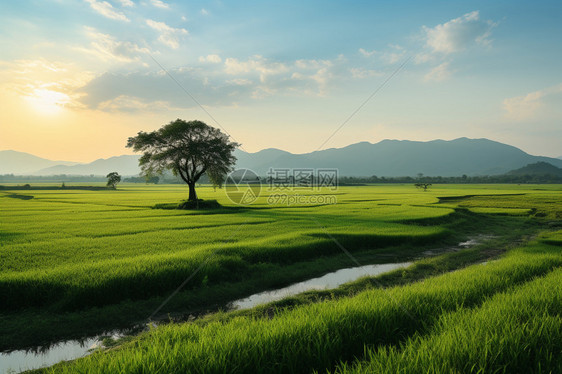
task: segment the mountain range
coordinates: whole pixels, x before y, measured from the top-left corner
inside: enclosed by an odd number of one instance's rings
[[[555,167],[551,164],[544,162],[538,162],[536,163],[527,165],[527,166],[511,171],[506,174],[511,175],[517,175],[521,176],[525,175],[544,176],[549,175],[551,176],[562,177],[562,168]]]
[[[0,151],[0,174],[32,174],[37,171],[43,169],[59,165],[64,166],[70,166],[78,164],[77,162],[63,161],[56,161],[43,158],[27,153],[10,150],[3,151]]]
[[[377,143],[361,142],[341,148],[334,148],[302,154],[294,154],[278,149],[267,149],[254,153],[245,152],[239,149],[234,152],[237,158],[236,168],[248,168],[262,176],[266,176],[270,168],[317,168],[338,169],[339,176],[370,176],[374,175],[387,177],[414,176],[420,173],[430,176],[491,175],[503,174],[511,170],[521,168],[529,164],[540,162],[546,162],[557,167],[562,167],[562,159],[530,155],[518,148],[509,145],[486,139],[476,139],[461,138],[449,141],[439,140],[428,141],[386,140]],[[54,161],[41,158],[26,153],[13,151],[0,151],[0,174],[55,175],[105,175],[114,170],[124,176],[137,175],[140,170],[138,166],[139,155],[123,155],[94,161],[90,163],[78,163],[66,161]]]
[[[562,159],[530,155],[515,147],[487,139],[476,139],[460,138],[451,141],[437,140],[425,142],[401,140],[384,140],[375,144],[364,142],[353,144],[343,148],[335,148],[304,154],[294,154],[276,149],[267,149],[254,153],[237,152],[238,167],[245,167],[254,171],[259,175],[266,175],[269,167],[302,168],[337,168],[340,176],[370,176],[374,175],[387,177],[414,176],[420,173],[431,176],[490,175],[503,174],[531,163],[546,162],[562,168]]]

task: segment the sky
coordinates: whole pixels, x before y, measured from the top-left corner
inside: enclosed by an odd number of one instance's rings
[[[277,148],[298,154],[365,141],[375,143],[384,139],[430,140],[434,139],[487,138],[518,147],[533,155],[562,156],[562,5],[561,1],[377,1],[246,1],[242,2],[145,0],[24,0],[0,2],[0,150],[12,149],[55,160],[86,162],[133,152],[125,147],[128,138],[142,131],[152,131],[176,119],[201,120],[228,133],[245,151],[254,152],[267,148]]]

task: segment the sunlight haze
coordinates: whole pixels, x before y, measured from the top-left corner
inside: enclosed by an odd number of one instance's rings
[[[443,2],[427,5],[405,1],[389,3],[299,2],[207,2],[95,0],[79,1],[53,0],[6,2],[0,3],[0,104],[0,150],[14,149],[47,158],[85,162],[132,152],[125,148],[127,138],[142,130],[151,131],[175,119],[198,119],[229,133],[248,153],[274,147],[298,154],[365,141],[375,143],[384,139],[430,140],[465,137],[491,139],[519,147],[530,154],[556,157],[561,156],[562,72],[560,68],[562,33],[560,2]],[[351,116],[349,120],[331,139],[327,139]]]

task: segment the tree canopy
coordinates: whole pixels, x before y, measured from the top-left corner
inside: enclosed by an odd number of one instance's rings
[[[229,136],[199,120],[187,121],[177,119],[152,132],[140,132],[135,136],[128,139],[127,147],[143,154],[139,160],[139,164],[144,175],[148,177],[161,173],[166,169],[171,170],[175,175],[179,175],[184,182],[189,185],[189,201],[197,201],[197,195],[195,189],[195,184],[204,173],[214,185],[221,186],[227,175],[232,169],[236,161],[233,152],[240,144],[230,141]]]
[[[113,188],[115,189],[117,184],[121,181],[121,176],[116,172],[111,172],[105,177],[108,179],[107,182],[107,187]]]

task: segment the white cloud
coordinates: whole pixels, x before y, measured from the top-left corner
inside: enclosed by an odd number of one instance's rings
[[[309,60],[301,59],[295,61],[295,66],[300,69],[319,69],[321,68],[333,66],[332,62],[328,60]]]
[[[227,106],[270,96],[323,96],[327,94],[332,82],[342,76],[349,77],[349,71],[342,67],[345,60],[341,55],[332,60],[307,60],[281,61],[270,60],[260,56],[252,56],[246,59],[224,58],[217,56],[201,56],[201,61],[216,61],[203,66],[174,68],[170,70],[171,74],[183,83],[199,101],[211,106]],[[91,80],[80,90],[86,94],[80,101],[88,108],[109,111],[118,111],[148,110],[150,102],[160,102],[154,107],[190,108],[195,105],[190,99],[178,94],[170,85],[169,78],[164,72],[136,72],[116,74],[106,73]]]
[[[154,6],[163,9],[169,9],[169,4],[166,3],[160,0],[150,0],[150,3]]]
[[[424,80],[427,81],[437,81],[437,82],[446,80],[447,79],[451,76],[451,72],[449,69],[449,62],[443,62],[443,63],[433,68],[429,73],[424,76]]]
[[[106,1],[89,0],[85,0],[85,2],[89,3],[92,9],[104,16],[108,18],[122,21],[129,22],[130,20],[122,13],[117,11],[111,4]]]
[[[226,83],[239,86],[248,86],[253,84],[253,82],[247,79],[239,78],[236,79],[228,80]]]
[[[112,112],[123,111],[127,112],[148,111],[158,111],[175,109],[177,108],[172,108],[170,102],[154,100],[149,101],[133,96],[121,95],[113,99],[102,102],[96,107],[100,110]]]
[[[363,56],[368,57],[369,57],[375,54],[376,52],[375,50],[369,51],[366,50],[362,48],[359,48],[359,51]]]
[[[135,5],[133,1],[129,0],[118,0],[120,4],[124,7],[133,7]]]
[[[417,64],[421,64],[433,61],[435,60],[435,56],[433,54],[427,53],[419,53],[414,56],[414,62]]]
[[[252,92],[251,97],[254,99],[262,99],[266,97],[271,96],[277,93],[277,90],[275,89],[270,88],[266,86],[259,86]]]
[[[222,60],[220,56],[216,54],[211,54],[206,56],[201,56],[199,57],[199,61],[203,63],[207,62],[208,63],[218,63],[222,62]]]
[[[72,64],[46,60],[42,58],[35,60],[19,60],[8,62],[0,60],[0,90],[4,89],[17,95],[36,106],[49,106],[53,109],[57,107],[78,108],[84,106],[78,101],[83,94],[75,92],[75,89],[86,84],[94,77],[93,73],[81,69]]]
[[[326,94],[328,82],[333,78],[333,75],[331,71],[327,68],[323,68],[318,70],[315,74],[310,77],[314,81],[318,84],[318,94],[323,96]]]
[[[356,68],[351,68],[350,71],[352,75],[353,78],[358,79],[370,78],[371,77],[380,76],[384,75],[380,72],[375,70],[370,69]]]
[[[503,99],[503,108],[505,112],[505,117],[511,120],[519,121],[532,119],[539,114],[539,110],[545,106],[544,99],[549,96],[562,93],[562,84],[550,87],[521,96]]]
[[[240,61],[235,58],[227,58],[225,61],[225,73],[233,75],[245,73],[258,72],[260,76],[260,80],[262,83],[266,81],[267,76],[279,74],[289,71],[286,64],[277,62],[271,62],[259,55],[254,55],[246,61]]]
[[[252,98],[261,98],[275,94],[292,93],[322,96],[326,94],[328,85],[334,76],[334,62],[329,60],[308,60],[302,59],[291,62],[281,62],[271,61],[259,55],[255,55],[245,61],[241,61],[235,58],[226,58],[224,66],[224,73],[231,75],[255,76],[259,77],[259,84],[252,94]]]
[[[475,43],[478,44],[490,45],[489,37],[492,29],[496,24],[489,20],[480,20],[479,11],[473,11],[462,16],[451,20],[443,24],[439,24],[433,28],[422,27],[425,34],[426,44],[433,52],[448,54],[462,50]]]
[[[101,33],[90,27],[85,27],[87,36],[91,39],[90,48],[77,47],[77,50],[93,55],[102,60],[106,61],[126,63],[140,61],[142,55],[150,52],[147,48],[140,47],[136,44],[131,42],[124,42],[116,40],[113,36]]]
[[[382,54],[381,58],[386,62],[390,64],[394,64],[399,61],[402,60],[406,53],[405,49],[399,45],[390,44],[389,47],[390,47],[390,51],[388,51]]]
[[[209,15],[209,13],[206,9],[202,8],[200,11],[201,14],[205,16],[208,15]]]
[[[188,35],[188,30],[181,28],[174,28],[169,26],[163,22],[159,22],[149,19],[146,20],[147,25],[160,33],[158,40],[173,49],[177,49],[179,46],[179,38],[183,35]]]

